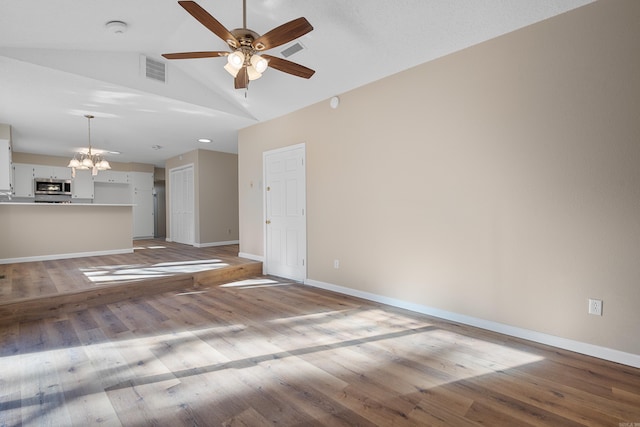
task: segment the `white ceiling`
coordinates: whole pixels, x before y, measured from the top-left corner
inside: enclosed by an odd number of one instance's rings
[[[287,58],[317,71],[309,81],[270,69],[246,91],[233,89],[233,78],[224,71],[225,58],[165,61],[161,53],[207,50],[227,50],[226,44],[193,18],[175,0],[113,0],[100,2],[81,0],[0,0],[0,122],[12,125],[14,151],[71,157],[74,151],[88,144],[86,114],[96,115],[90,126],[93,148],[122,152],[107,157],[110,161],[151,163],[163,167],[165,159],[199,148],[237,153],[237,130],[294,111],[403,70],[584,5],[592,0],[261,0],[247,0],[247,26],[260,34],[303,15],[315,29],[298,40],[306,49]],[[198,0],[199,4],[230,30],[242,26],[242,0]],[[141,54],[168,63],[166,85],[143,77],[139,68]],[[105,24],[115,19],[128,23],[128,32],[118,35],[107,32]],[[276,57],[294,42],[268,51]],[[198,138],[212,138],[212,144],[197,143]]]

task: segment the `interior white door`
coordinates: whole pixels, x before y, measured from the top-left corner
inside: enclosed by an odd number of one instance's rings
[[[293,147],[266,152],[263,159],[265,175],[265,273],[277,276],[302,281],[306,278],[306,189],[305,145],[297,145]]]
[[[194,176],[193,165],[185,167],[170,170],[170,238],[174,242],[192,245],[194,244],[195,225],[194,214]]]

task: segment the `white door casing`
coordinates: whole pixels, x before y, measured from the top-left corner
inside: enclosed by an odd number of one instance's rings
[[[188,166],[172,169],[170,171],[170,240],[179,243],[194,245],[195,225],[194,212],[195,208],[194,203],[194,168],[192,164]]]
[[[299,281],[304,281],[306,277],[306,152],[304,143],[263,153],[265,216],[265,250],[264,273]]]

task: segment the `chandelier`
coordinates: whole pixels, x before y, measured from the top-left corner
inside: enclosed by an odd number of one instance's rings
[[[88,120],[88,152],[77,152],[70,161],[67,167],[72,168],[72,177],[75,178],[76,174],[76,170],[92,170],[92,175],[95,176],[100,171],[111,169],[109,162],[103,158],[101,153],[92,154],[91,139],[90,120],[95,117],[92,115],[84,115]]]

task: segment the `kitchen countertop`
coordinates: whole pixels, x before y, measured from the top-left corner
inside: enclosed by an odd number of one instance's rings
[[[108,206],[121,206],[119,207],[128,206],[132,207],[136,204],[105,204],[83,203],[46,203],[24,202],[0,202],[0,206],[3,205],[12,205],[31,206],[35,205],[40,206],[97,206],[103,207]]]

